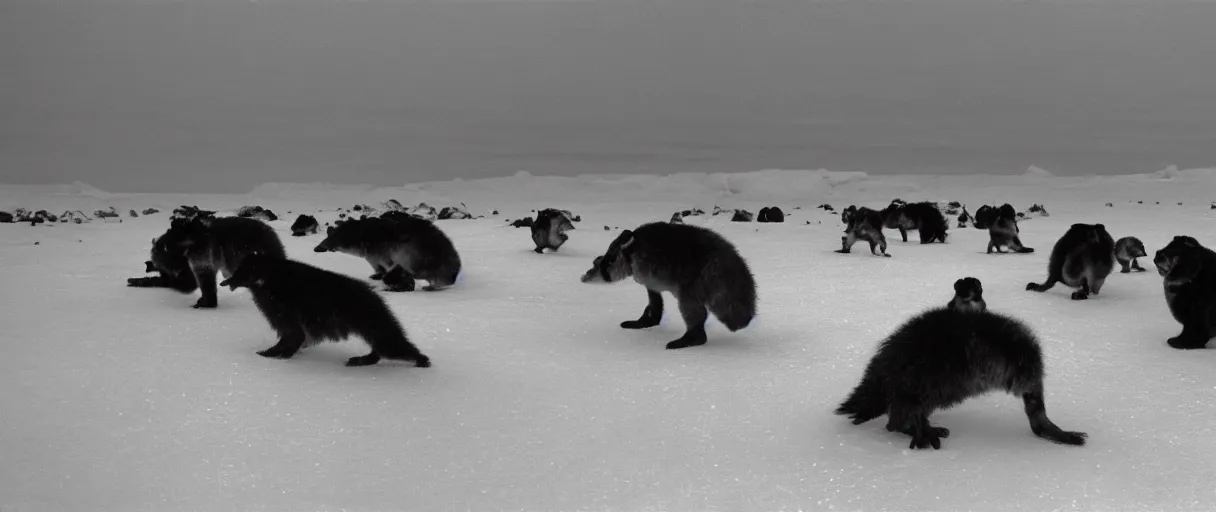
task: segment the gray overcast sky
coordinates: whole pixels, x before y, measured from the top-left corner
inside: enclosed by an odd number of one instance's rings
[[[111,191],[242,191],[266,181],[400,183],[433,179],[506,175],[522,169],[545,175],[614,172],[741,171],[770,167],[909,172],[1011,172],[1035,164],[1061,174],[1145,172],[1173,163],[1183,168],[1216,164],[1216,2],[1155,1],[851,0],[830,3],[805,0],[361,1],[319,0],[0,0],[0,183],[84,181]]]

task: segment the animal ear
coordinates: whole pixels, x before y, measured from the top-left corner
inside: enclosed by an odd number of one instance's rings
[[[963,292],[966,284],[965,279],[957,279],[954,284],[954,289],[957,295],[961,295]]]
[[[635,239],[631,230],[626,230],[617,238],[620,243],[620,249],[623,250],[628,248],[634,243]]]

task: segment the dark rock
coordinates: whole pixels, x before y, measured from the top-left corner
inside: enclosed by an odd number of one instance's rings
[[[755,216],[746,210],[742,209],[737,209],[731,219],[732,222],[751,222]]]
[[[240,208],[237,212],[237,217],[248,218],[253,218],[265,221],[273,221],[278,220],[278,216],[268,209],[256,205],[254,206],[245,206]]]
[[[319,229],[319,224],[315,217],[302,214],[299,215],[290,228],[293,236],[299,237],[318,233]]]
[[[529,216],[514,221],[510,224],[516,228],[527,227],[531,227],[533,224],[533,218]]]
[[[776,206],[762,208],[758,214],[757,219],[758,222],[774,223],[779,223],[784,222],[785,214],[780,208]]]
[[[98,218],[106,219],[113,218],[118,218],[121,216],[115,208],[112,207],[108,210],[96,210],[93,215]]]
[[[834,212],[834,208],[829,204],[822,204],[817,207],[818,209],[822,209],[826,212]]]
[[[495,210],[492,211],[492,215],[499,215],[499,211],[495,209]]]
[[[139,214],[133,209],[129,211],[129,216],[133,218],[135,218],[139,217]]]
[[[1113,203],[1108,202],[1107,204],[1106,202],[1106,206],[1109,207],[1113,207]]]
[[[214,218],[215,211],[205,210],[200,209],[196,206],[188,206],[184,205],[174,209],[171,216],[171,221],[191,221],[195,219],[206,218]]]
[[[611,228],[609,226],[605,225],[604,228],[605,231],[609,231]]]
[[[467,211],[466,207],[462,203],[461,207],[448,206],[441,209],[438,214],[438,219],[442,220],[453,219],[470,219],[474,217]]]
[[[0,223],[14,223],[14,215],[8,212],[0,211]],[[1212,208],[1216,208],[1215,204]]]

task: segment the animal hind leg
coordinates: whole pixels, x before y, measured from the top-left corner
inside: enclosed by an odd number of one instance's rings
[[[1087,300],[1091,291],[1096,294],[1097,292],[1091,289],[1089,279],[1088,277],[1081,277],[1080,290],[1074,291],[1071,295],[1072,300]]]
[[[1033,433],[1037,436],[1057,443],[1080,446],[1085,444],[1087,433],[1064,431],[1052,422],[1046,415],[1042,384],[1041,381],[1022,394],[1026,413]]]
[[[834,252],[841,253],[850,253],[852,246],[856,243],[857,239],[854,234],[851,232],[841,237],[842,247],[840,250]]]
[[[1167,340],[1167,344],[1172,348],[1185,350],[1205,348],[1207,343],[1212,338],[1210,328],[1202,327],[1194,320],[1192,320],[1184,325],[1180,334]]]
[[[192,268],[201,293],[201,296],[192,308],[200,309],[202,308],[211,309],[217,307],[217,296],[216,273],[215,269],[207,267]]]
[[[884,257],[891,257],[886,251],[887,246],[885,238],[881,238],[877,242],[872,239],[869,242],[872,255],[880,255]]]
[[[1131,268],[1136,271],[1141,272],[1147,271],[1146,270],[1146,269],[1140,266],[1137,260],[1137,258],[1133,258],[1131,262]]]
[[[679,349],[706,344],[707,336],[705,329],[705,324],[708,319],[708,312],[704,302],[682,294],[678,296],[680,312],[686,324],[686,331],[682,337],[667,344],[666,349]]]
[[[647,289],[648,297],[648,305],[638,320],[632,320],[621,322],[620,327],[627,329],[643,329],[659,325],[662,317],[664,307],[661,293],[657,291]]]
[[[1118,261],[1121,266],[1120,274],[1121,273],[1129,273],[1131,272],[1130,265],[1128,261]]]
[[[901,226],[901,227],[897,228],[901,235],[903,243],[908,241],[907,232],[905,228]]]
[[[949,430],[941,427],[932,427],[928,420],[928,411],[917,401],[906,396],[895,399],[890,406],[889,419],[887,426],[887,431],[898,431],[913,437],[908,449],[924,449],[931,446],[935,449],[941,449],[941,438],[949,436]]]

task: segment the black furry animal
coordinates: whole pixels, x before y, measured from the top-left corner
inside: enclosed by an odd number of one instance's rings
[[[1137,263],[1137,258],[1146,256],[1147,254],[1143,244],[1137,237],[1124,237],[1119,239],[1115,243],[1115,258],[1121,267],[1121,273],[1129,273],[1133,270],[1140,272],[1147,271]]]
[[[191,293],[199,287],[185,255],[178,246],[179,240],[174,240],[174,236],[180,236],[180,230],[173,235],[166,234],[152,239],[152,247],[150,253],[150,260],[145,262],[147,274],[155,272],[160,275],[136,278],[129,278],[127,282],[129,287],[162,288],[169,288],[182,293]]]
[[[845,235],[841,237],[842,247],[837,253],[850,253],[853,245],[859,240],[864,240],[869,243],[872,254],[890,257],[886,252],[887,244],[886,239],[882,231],[883,223],[881,214],[877,211],[864,207],[859,208],[851,205],[843,210],[841,214],[842,221],[846,224]]]
[[[279,337],[277,344],[257,353],[263,357],[289,359],[301,348],[324,341],[341,341],[353,334],[363,339],[371,348],[371,353],[348,359],[346,366],[363,366],[376,364],[381,358],[412,361],[419,367],[430,367],[430,360],[408,338],[400,323],[381,297],[364,282],[339,274],[287,259],[254,255],[245,258],[233,275],[219,284],[234,290],[243,286],[251,291],[255,304]]]
[[[941,448],[941,439],[949,436],[949,429],[929,424],[929,417],[933,412],[950,408],[972,397],[996,390],[1001,390],[1022,398],[1032,431],[1037,436],[1061,444],[1084,445],[1086,433],[1063,431],[1046,416],[1044,401],[1044,365],[1040,344],[1031,330],[1018,320],[995,313],[936,308],[911,318],[881,343],[865,370],[861,382],[836,410],[836,414],[849,416],[853,424],[859,425],[884,414],[888,416],[887,430],[911,436],[910,449]]]
[[[1035,249],[1023,246],[1019,236],[1020,230],[1018,226],[1016,212],[1010,204],[1004,204],[997,210],[996,217],[992,219],[989,225],[990,242],[987,248],[987,253],[991,254],[995,250],[999,253],[1004,253],[1003,248],[1008,247],[1017,253],[1033,253]]]
[[[945,243],[947,237],[948,221],[935,204],[928,202],[908,203],[894,202],[882,211],[883,227],[890,229],[898,229],[904,242],[908,242],[907,230],[914,229],[919,230],[920,244],[927,244],[937,241]]]
[[[780,208],[776,206],[765,207],[760,210],[757,215],[757,221],[764,223],[780,223],[784,222],[785,214]]]
[[[999,209],[996,207],[988,205],[982,205],[975,213],[973,217],[973,226],[977,229],[988,229],[999,216]]]
[[[315,217],[308,215],[300,214],[290,227],[293,236],[299,237],[318,233],[319,229],[319,224]]]
[[[1070,287],[1080,288],[1071,295],[1072,300],[1086,300],[1090,293],[1098,294],[1105,280],[1113,270],[1114,262],[1114,241],[1102,224],[1084,224],[1078,223],[1072,225],[1054,246],[1049,260],[1047,280],[1043,284],[1030,283],[1026,285],[1027,290],[1043,292],[1052,288],[1059,281]]]
[[[732,332],[748,327],[756,312],[756,284],[747,263],[732,244],[716,232],[699,226],[657,222],[645,224],[633,230],[624,230],[609,246],[605,254],[594,259],[592,267],[580,278],[583,283],[614,283],[631,276],[647,289],[649,303],[639,319],[622,322],[620,327],[628,329],[642,329],[659,325],[664,307],[661,292],[670,292],[676,297],[687,331],[678,339],[667,343],[666,349],[676,349],[706,344],[705,323],[710,312]]]
[[[1209,340],[1216,334],[1216,253],[1200,244],[1196,239],[1188,236],[1175,236],[1170,243],[1155,253],[1154,260],[1158,274],[1162,276],[1165,299],[1172,315],[1182,326],[1182,332],[1176,336],[1168,339],[1166,344],[1177,349],[1195,349],[1204,348]]]
[[[536,247],[534,251],[539,254],[543,254],[544,249],[548,248],[557,251],[569,238],[564,232],[575,229],[569,218],[559,210],[549,208],[538,211],[535,221],[531,224],[531,237]]]
[[[461,269],[461,261],[458,253],[451,241],[441,230],[430,221],[412,216],[405,216],[394,220],[372,217],[342,222],[327,229],[327,237],[314,248],[314,252],[337,252],[362,257],[375,269],[371,279],[382,279],[389,291],[414,291],[416,278],[429,281],[424,291],[438,291],[452,286],[456,281]]]
[[[977,279],[973,277],[966,277],[957,280],[954,284],[955,296],[946,306],[949,309],[964,311],[972,311],[983,312],[987,310],[985,301],[983,297],[983,291],[981,282]]]
[[[260,220],[238,217],[198,218],[185,222],[175,222],[163,237],[171,241],[173,250],[180,251],[184,254],[201,292],[201,296],[193,308],[217,308],[216,272],[220,272],[225,278],[230,277],[246,256],[261,254],[268,257],[286,258],[285,249],[276,232],[269,226]]]

